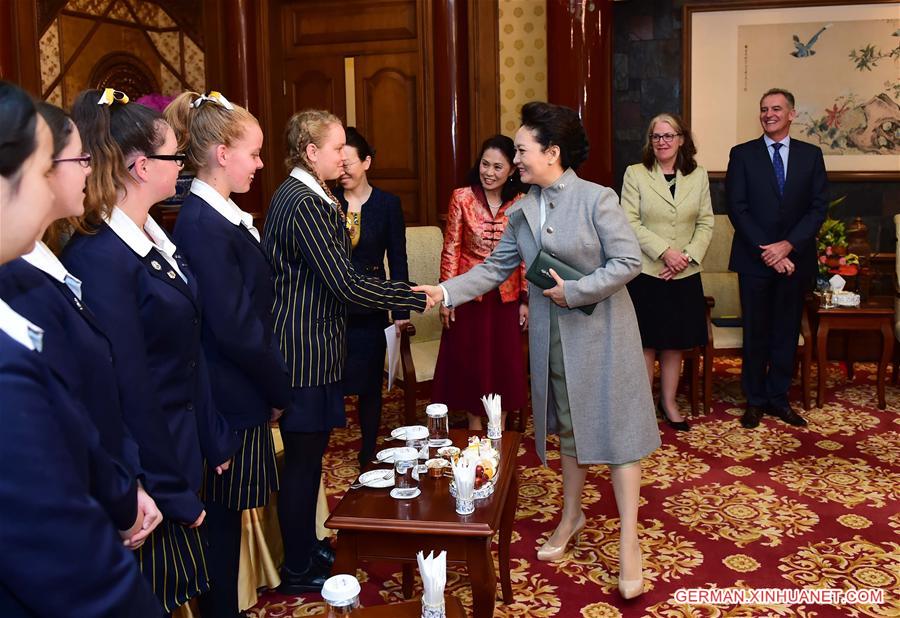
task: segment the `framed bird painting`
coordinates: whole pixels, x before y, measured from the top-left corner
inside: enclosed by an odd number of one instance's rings
[[[900,180],[900,2],[885,0],[842,2],[830,0],[761,0],[757,1],[686,3],[683,9],[683,109],[698,144],[698,161],[714,175],[724,174],[731,146],[759,136],[759,96],[771,87],[790,90],[796,98],[796,114],[790,135],[821,147],[832,180]]]

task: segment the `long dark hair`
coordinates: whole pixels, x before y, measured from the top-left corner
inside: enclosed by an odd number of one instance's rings
[[[354,126],[349,126],[345,128],[345,145],[355,148],[361,161],[370,157],[374,159],[376,153],[375,149],[371,146],[362,134]]]
[[[80,93],[73,104],[72,115],[81,136],[85,150],[91,154],[92,173],[87,180],[85,206],[85,214],[73,223],[79,233],[92,233],[116,204],[118,191],[127,189],[132,180],[126,166],[126,157],[134,153],[146,155],[153,154],[161,147],[165,139],[166,122],[160,113],[137,103],[122,103],[116,100],[110,104],[98,104],[103,92],[93,88]]]
[[[37,111],[50,128],[53,142],[53,159],[59,157],[61,152],[67,147],[76,128],[74,122],[67,112],[57,106],[40,100],[36,105]],[[70,237],[74,222],[67,219],[62,219],[51,222],[44,234],[42,239],[55,254],[60,252],[64,243],[64,239]]]
[[[471,186],[480,186],[480,161],[488,149],[496,149],[502,153],[512,168],[512,173],[501,189],[501,199],[503,204],[528,190],[528,185],[522,183],[518,168],[514,165],[515,147],[512,139],[500,133],[487,139],[482,143],[480,151],[473,166],[467,174],[465,182]]]
[[[656,163],[656,159],[651,142],[651,136],[656,123],[665,122],[671,125],[676,132],[683,137],[683,142],[676,155],[675,168],[684,175],[688,175],[696,169],[697,165],[695,158],[696,150],[690,129],[676,113],[662,113],[654,117],[649,123],[646,134],[642,157],[642,162],[648,170],[652,170]]]
[[[0,175],[10,180],[13,193],[18,189],[19,173],[25,161],[30,157],[37,147],[36,131],[37,115],[33,100],[24,90],[7,81],[0,81],[0,117],[4,119],[0,123]]]

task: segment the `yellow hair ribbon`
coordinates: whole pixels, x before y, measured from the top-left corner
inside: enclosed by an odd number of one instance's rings
[[[111,106],[115,101],[123,105],[129,103],[129,97],[124,92],[116,90],[112,88],[105,88],[98,102],[98,105],[107,105]]]

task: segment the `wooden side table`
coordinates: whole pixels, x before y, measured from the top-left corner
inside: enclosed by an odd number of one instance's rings
[[[886,409],[885,390],[885,380],[887,367],[892,355],[894,340],[894,307],[892,298],[875,298],[857,307],[837,307],[829,309],[817,308],[817,314],[819,321],[817,332],[817,348],[818,382],[817,406],[821,408],[824,402],[826,389],[825,368],[827,361],[827,347],[828,335],[831,330],[880,331],[882,336],[882,351],[877,374],[877,392],[879,409]]]

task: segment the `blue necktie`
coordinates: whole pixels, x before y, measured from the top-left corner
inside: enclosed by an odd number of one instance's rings
[[[777,142],[772,144],[774,152],[772,159],[776,180],[778,186],[779,194],[783,196],[783,192],[785,181],[785,173],[783,161],[779,152],[780,148],[785,145]]]

